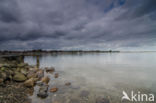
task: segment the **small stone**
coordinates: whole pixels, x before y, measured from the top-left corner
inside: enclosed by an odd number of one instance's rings
[[[36,74],[37,78],[40,79],[44,77],[44,70],[38,70]]]
[[[7,77],[7,76],[5,72],[0,72],[0,79],[1,77],[4,81]]]
[[[57,92],[58,90],[58,88],[54,87],[50,89],[50,92]]]
[[[57,78],[59,77],[59,74],[57,73],[55,73],[54,77]]]
[[[56,70],[55,69],[54,67],[49,67],[51,68],[46,67],[45,70],[46,68],[46,72],[48,72],[52,73]]]
[[[68,82],[64,84],[67,86],[72,85],[70,84],[72,83]]]
[[[0,78],[0,84],[3,83],[3,79]]]
[[[44,77],[40,80],[43,82],[47,84],[49,83],[50,79],[47,75],[46,77]]]
[[[44,83],[40,81],[38,81],[37,80],[36,85],[40,86],[44,85]]]
[[[22,68],[28,66],[28,64],[26,63],[21,63],[17,65],[19,66],[18,67]]]
[[[36,72],[35,70],[30,70],[27,75],[27,78],[36,78],[37,77]]]

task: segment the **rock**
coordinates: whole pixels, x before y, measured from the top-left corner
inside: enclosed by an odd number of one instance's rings
[[[23,68],[28,66],[28,64],[26,63],[21,63],[17,65],[19,68]]]
[[[13,72],[22,72],[20,70],[22,69],[20,68],[15,68],[17,69]]]
[[[50,79],[47,75],[45,78],[44,76],[41,80],[42,82],[48,84],[50,80]]]
[[[27,78],[36,78],[37,77],[36,72],[35,70],[30,70],[27,75]]]
[[[18,82],[22,82],[26,80],[27,79],[25,75],[21,73],[17,73],[13,76],[13,80],[17,81]]]
[[[8,70],[7,73],[7,75],[13,75],[15,73],[11,70]]]
[[[10,64],[6,63],[7,64],[3,64],[2,67],[7,68],[11,67],[10,66]]]
[[[42,98],[46,98],[48,95],[47,90],[48,92],[48,85],[45,85],[45,84],[41,86],[37,94],[37,96]]]
[[[44,77],[44,70],[38,70],[36,74],[37,78],[40,79]]]
[[[0,69],[1,71],[5,71],[5,67],[1,67]]]
[[[67,86],[72,85],[70,84],[72,83],[68,82],[64,84]]]
[[[4,80],[1,78],[0,79],[0,84],[3,83]]]
[[[57,92],[58,90],[58,88],[54,87],[50,89],[50,92]]]
[[[7,76],[5,72],[0,72],[0,78],[4,80],[8,77]]]
[[[57,73],[55,73],[54,77],[57,78],[59,77],[59,74]]]
[[[3,67],[3,64],[0,64],[0,68]]]
[[[41,86],[45,85],[44,84],[42,81],[38,81],[37,80],[36,85]]]
[[[56,70],[55,69],[54,67],[49,67],[51,68],[46,67],[45,69],[47,73],[48,72],[52,73]]]
[[[34,88],[27,88],[26,90],[26,94],[27,93],[31,96],[33,96],[34,90]]]
[[[12,68],[17,68],[17,64],[14,62],[12,63],[11,63],[9,67]]]
[[[23,74],[25,75],[29,74],[28,73],[27,69],[23,68],[19,71]]]
[[[38,71],[39,69],[37,67],[33,66],[29,66],[29,70],[32,71]]]
[[[29,79],[24,82],[24,86],[29,87],[33,87],[35,83],[35,82],[34,78],[31,78]]]
[[[110,103],[109,99],[100,97],[99,96],[96,100],[96,103]]]
[[[14,73],[11,69],[5,68],[4,72],[3,70],[3,75],[2,75],[3,77],[5,73],[5,78],[8,79],[12,80],[12,76]],[[5,79],[4,78],[4,80],[5,80]]]

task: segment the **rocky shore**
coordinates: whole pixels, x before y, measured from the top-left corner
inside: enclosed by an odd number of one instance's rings
[[[23,60],[19,61],[21,57],[14,57],[11,59],[7,57],[3,60],[0,60],[0,103],[31,103],[31,101],[28,97],[28,94],[33,93],[33,89],[35,85],[38,85],[40,87],[38,91],[36,91],[39,98],[46,98],[48,95],[48,90],[49,86],[48,84],[50,80],[50,78],[49,77],[44,75],[44,72],[54,73],[54,78],[58,78],[59,74],[57,73],[55,73],[55,68],[53,67],[47,67],[43,69],[41,69],[35,66],[28,65],[28,64],[23,62]],[[58,91],[58,89],[57,87],[53,87],[52,89],[51,87],[49,92],[53,93]],[[68,82],[70,83],[66,83],[65,85],[69,85],[72,83]]]

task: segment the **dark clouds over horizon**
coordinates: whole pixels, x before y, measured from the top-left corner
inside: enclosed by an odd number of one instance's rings
[[[94,49],[106,50],[110,49],[121,50],[127,50],[131,49],[136,50],[156,50],[156,0],[0,0],[0,50],[15,50],[38,49],[68,49],[72,50],[79,49],[85,50]]]

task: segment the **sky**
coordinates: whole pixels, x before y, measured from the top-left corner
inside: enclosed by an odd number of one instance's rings
[[[30,50],[34,49],[55,50],[118,50],[156,50],[156,0],[0,0],[0,50]]]

